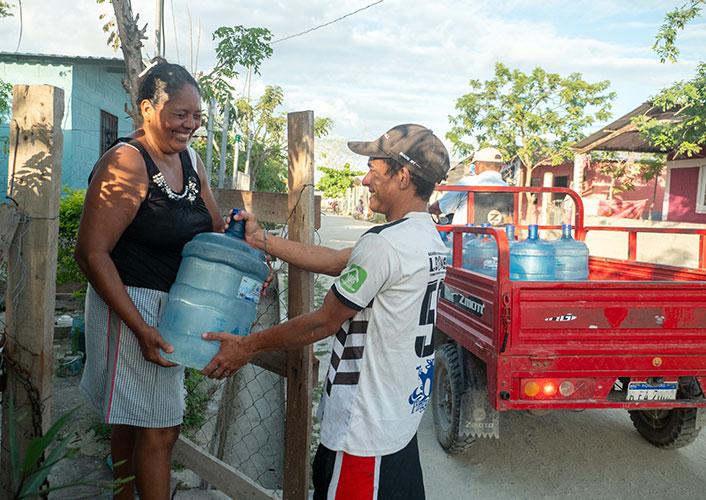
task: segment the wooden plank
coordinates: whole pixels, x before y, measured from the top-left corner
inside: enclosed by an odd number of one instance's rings
[[[287,351],[287,387],[283,500],[308,500],[309,487],[312,397],[312,369],[313,345],[299,349]],[[312,110],[288,114],[288,150],[289,164],[288,187],[289,198],[288,211],[291,215],[289,223],[289,239],[313,244],[314,208],[314,116]],[[289,264],[288,309],[290,319],[312,310],[314,304],[313,295],[313,274]]]
[[[262,353],[254,357],[251,361],[251,363],[261,368],[265,369],[283,377],[287,377],[287,356],[285,351]],[[314,357],[312,361],[312,387],[316,387],[318,384],[317,376],[319,364],[318,358]]]
[[[63,143],[61,126],[64,109],[64,93],[62,89],[46,85],[35,86],[15,85],[13,89],[12,114],[8,171],[9,187],[8,194],[24,217],[18,226],[8,252],[8,260],[5,355],[13,362],[4,364],[8,369],[7,385],[3,399],[2,437],[8,436],[8,425],[16,425],[19,451],[23,455],[32,437],[48,430],[50,422],[50,404],[53,367],[53,345],[59,213]],[[10,396],[14,401],[16,415],[27,415],[24,419],[10,423],[8,412]],[[8,446],[3,446],[0,461],[4,464],[10,464]],[[9,467],[3,467],[3,484],[8,485],[5,481]],[[0,495],[7,499],[12,495]],[[30,392],[26,383],[31,384]]]
[[[262,500],[275,500],[279,499],[273,493],[263,488],[243,473],[204,451],[187,438],[181,435],[174,446],[173,458],[190,469],[216,488],[232,498],[237,499]]]
[[[3,262],[7,254],[7,252],[15,234],[21,215],[15,206],[5,203],[0,204],[0,265]]]
[[[280,224],[286,224],[290,215],[289,200],[289,195],[282,193],[273,193],[246,191],[227,189],[215,189],[213,191],[220,213],[224,214],[234,208],[244,209],[255,214],[259,221]],[[312,208],[314,219],[314,227],[317,229],[321,227],[321,196],[316,194]]]

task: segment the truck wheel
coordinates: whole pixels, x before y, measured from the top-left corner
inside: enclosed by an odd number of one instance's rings
[[[434,424],[437,438],[442,447],[449,453],[460,453],[470,448],[475,441],[474,437],[460,430],[460,416],[461,398],[464,391],[462,380],[462,367],[455,344],[446,344],[437,349],[435,357],[433,384],[431,400]]]
[[[676,408],[669,409],[629,410],[630,417],[635,427],[642,437],[655,446],[664,449],[674,449],[686,446],[695,440],[701,429],[696,427],[697,408]]]

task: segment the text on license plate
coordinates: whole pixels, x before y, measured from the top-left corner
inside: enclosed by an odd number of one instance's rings
[[[627,401],[651,401],[672,400],[676,399],[677,382],[667,382],[657,385],[651,385],[646,382],[630,382],[628,386]]]

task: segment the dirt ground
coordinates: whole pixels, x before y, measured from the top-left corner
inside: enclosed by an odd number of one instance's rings
[[[589,410],[577,412],[560,410],[539,416],[523,412],[503,412],[500,417],[500,439],[480,439],[466,454],[447,455],[436,441],[431,411],[425,413],[419,432],[419,444],[428,500],[463,500],[473,498],[508,500],[543,499],[560,500],[703,500],[706,495],[706,431],[691,445],[675,451],[658,450],[640,437],[624,410]],[[83,405],[77,390],[79,375],[55,379],[52,415],[57,416],[78,404],[81,408],[73,422],[77,430],[76,441],[82,446],[77,460],[63,464],[51,475],[54,480],[84,478],[107,479],[110,475],[104,461],[108,453],[108,442],[97,438],[91,428],[98,421],[91,411]],[[322,218],[323,226],[318,232],[322,244],[339,248],[351,245],[372,224],[346,217],[325,214]],[[219,492],[179,491],[178,499],[225,498]],[[74,491],[53,493],[51,499],[100,498],[93,493]],[[321,377],[326,369],[328,344],[324,342],[315,348],[321,361]],[[67,340],[56,339],[57,353],[68,348]],[[325,291],[330,285],[330,280],[321,277],[320,282]]]

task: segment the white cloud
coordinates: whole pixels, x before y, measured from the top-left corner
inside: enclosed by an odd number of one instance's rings
[[[706,25],[696,22],[678,36],[682,56],[678,65],[660,65],[650,46],[666,11],[675,7],[658,0],[507,0],[499,10],[497,3],[474,0],[439,0],[432,2],[416,0],[389,0],[310,33],[273,45],[274,55],[262,64],[261,77],[254,78],[251,93],[256,99],[267,85],[281,85],[285,94],[284,112],[312,108],[318,116],[332,116],[336,124],[334,135],[355,139],[371,139],[395,124],[414,121],[431,127],[442,139],[449,127],[448,114],[454,114],[455,100],[468,91],[468,80],[492,78],[496,61],[527,72],[538,66],[565,76],[578,71],[590,82],[609,79],[619,95],[614,107],[616,114],[627,112],[661,88],[692,75],[696,61],[701,57]],[[367,5],[372,0],[282,0],[265,2],[221,0],[201,0],[196,4],[183,0],[165,1],[166,56],[176,61],[175,29],[180,62],[188,67],[196,52],[198,25],[202,26],[198,54],[198,69],[207,69],[216,64],[212,32],[220,26],[262,26],[271,30],[275,40],[310,29]],[[80,9],[67,0],[52,0],[50,10],[45,2],[24,2],[24,33],[20,51],[71,55],[121,57],[106,46],[106,36],[101,30],[100,12],[110,12],[110,7],[86,0]],[[140,13],[140,26],[148,22],[146,53],[153,54],[154,0],[133,0],[133,10]],[[19,27],[17,18],[0,19],[0,48],[11,52],[16,46]]]

